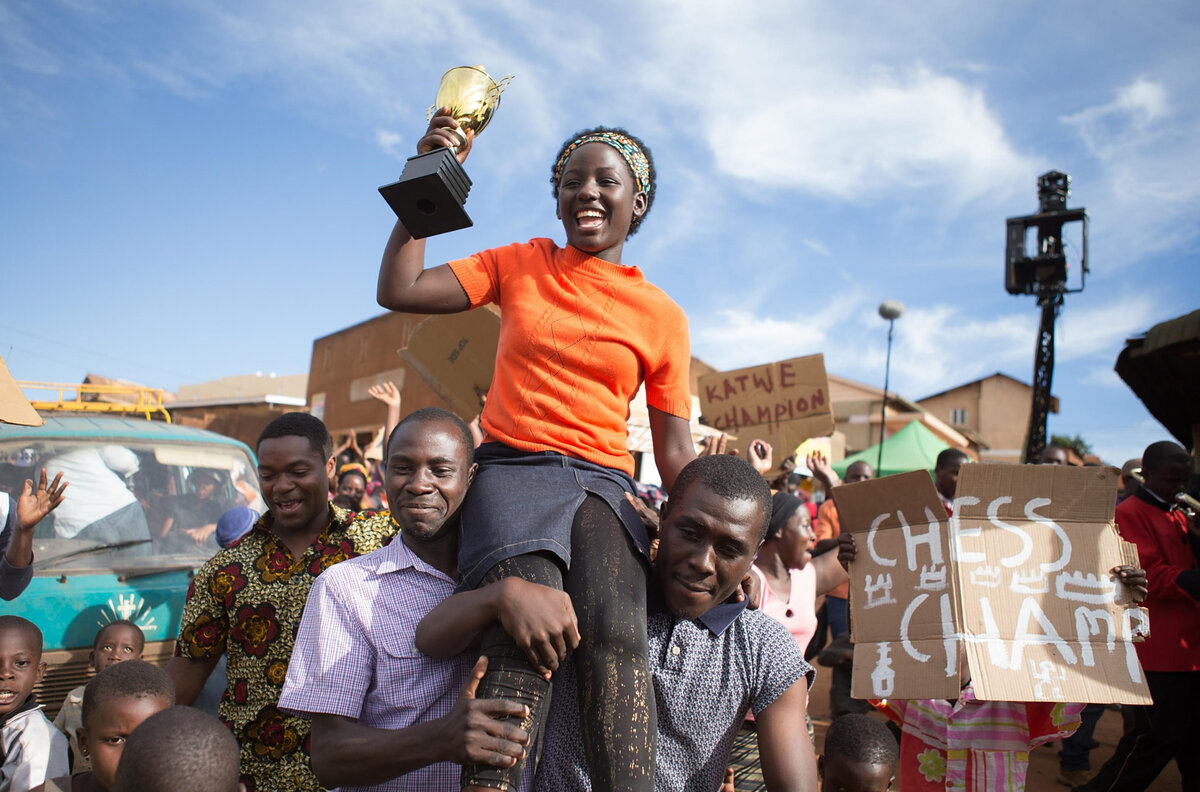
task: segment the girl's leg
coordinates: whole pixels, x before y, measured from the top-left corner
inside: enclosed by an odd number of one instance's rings
[[[646,618],[647,569],[623,525],[604,500],[590,493],[576,514],[572,529],[572,563],[564,583],[576,610],[582,641],[574,655],[584,744],[594,789],[651,792],[654,779],[656,732],[655,698],[649,672]]]
[[[481,640],[481,654],[488,658],[488,669],[477,690],[477,698],[503,698],[517,701],[528,706],[530,715],[516,724],[535,738],[540,731],[548,711],[550,683],[537,672],[514,641],[497,622],[484,633]],[[559,561],[551,555],[538,553],[514,557],[501,562],[488,572],[480,585],[484,585],[509,577],[517,577],[562,591],[563,579]],[[477,765],[464,765],[462,775],[462,789],[483,788],[517,791],[525,764],[523,760],[511,768],[503,769]]]

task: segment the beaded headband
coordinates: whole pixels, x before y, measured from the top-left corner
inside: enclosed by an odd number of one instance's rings
[[[367,469],[363,464],[352,462],[342,465],[337,472],[337,478],[341,478],[342,476],[352,472],[359,473],[365,479],[369,479],[369,474]]]
[[[577,148],[588,143],[599,142],[604,143],[614,148],[624,158],[635,178],[639,192],[649,194],[650,188],[649,164],[644,153],[638,145],[626,136],[616,132],[606,131],[585,134],[574,140],[565,147],[554,168],[555,183],[560,182],[563,169],[570,156]]]

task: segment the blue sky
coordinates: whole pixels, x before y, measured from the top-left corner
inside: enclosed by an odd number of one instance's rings
[[[884,299],[901,299],[909,311],[897,324],[891,382],[914,399],[999,370],[1030,381],[1037,313],[1033,298],[1010,297],[1003,288],[1004,217],[1036,211],[1036,176],[1054,167],[1072,175],[1071,204],[1090,211],[1092,273],[1084,293],[1069,296],[1061,321],[1054,391],[1062,403],[1049,431],[1082,436],[1117,464],[1166,433],[1111,370],[1125,338],[1200,305],[1197,232],[1200,221],[1200,13],[1191,2],[771,2],[449,3],[260,1],[0,0],[0,353],[18,378],[77,382],[88,370],[166,387],[252,371],[306,372],[313,339],[375,315],[374,282],[393,216],[375,188],[396,178],[420,137],[440,74],[453,65],[482,63],[495,75],[517,75],[469,160],[471,229],[430,240],[430,263],[537,235],[563,239],[550,196],[549,163],[564,137],[592,124],[625,125],[653,147],[660,180],[655,208],[624,254],[682,305],[690,317],[694,354],[723,369],[823,351],[831,372],[881,385],[887,331],[875,308]]]

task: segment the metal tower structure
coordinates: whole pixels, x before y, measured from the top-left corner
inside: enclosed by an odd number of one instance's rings
[[[1041,318],[1035,351],[1032,404],[1022,461],[1036,463],[1046,444],[1046,423],[1050,405],[1054,363],[1055,325],[1066,293],[1082,292],[1089,268],[1087,258],[1088,219],[1084,208],[1066,209],[1070,177],[1063,172],[1051,171],[1038,178],[1039,210],[1037,214],[1007,219],[1005,286],[1009,294],[1034,294],[1041,309]],[[1082,245],[1078,288],[1068,288],[1068,266],[1063,239],[1063,228],[1066,223],[1082,222]],[[1036,229],[1036,251],[1030,256],[1026,245],[1030,229]]]

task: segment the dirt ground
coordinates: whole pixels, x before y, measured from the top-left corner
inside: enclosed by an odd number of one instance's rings
[[[1057,751],[1059,747],[1057,743],[1052,746],[1038,748],[1032,754],[1027,783],[1027,792],[1067,792],[1067,787],[1057,782],[1058,766]],[[818,753],[822,748],[825,730],[829,727],[829,688],[831,676],[827,668],[818,667],[817,679],[810,693],[809,713],[814,722]],[[1091,766],[1093,771],[1097,771],[1113,752],[1122,732],[1122,721],[1120,712],[1110,709],[1103,714],[1096,727],[1095,738],[1101,745],[1091,753]],[[1173,792],[1181,789],[1181,780],[1176,766],[1172,762],[1149,788],[1149,792]]]

